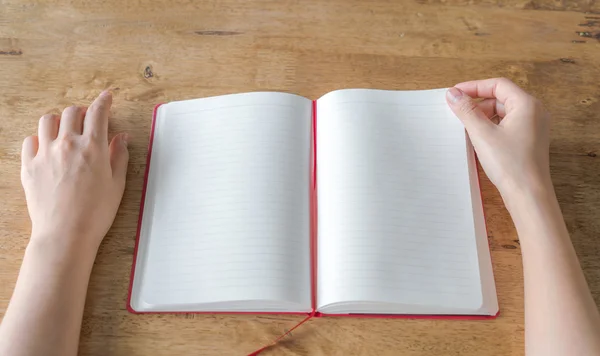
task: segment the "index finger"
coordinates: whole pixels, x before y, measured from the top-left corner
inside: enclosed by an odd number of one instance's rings
[[[108,120],[110,109],[112,102],[112,94],[108,91],[103,91],[88,108],[85,116],[83,134],[100,140],[107,141],[108,137]]]
[[[526,100],[531,96],[517,85],[508,79],[504,78],[493,78],[489,79],[465,82],[457,84],[455,86],[473,98],[496,98],[500,103],[505,104],[507,100]]]

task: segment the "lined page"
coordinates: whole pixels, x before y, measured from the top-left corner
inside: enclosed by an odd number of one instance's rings
[[[481,308],[483,301],[470,179],[469,156],[464,128],[447,106],[444,98],[445,90],[402,92],[367,90],[343,90],[327,94],[318,101],[317,117],[318,217],[318,305],[320,309],[333,303],[347,303],[338,308],[330,308],[329,312],[347,309],[349,303],[356,303],[351,312],[402,313],[441,313],[475,311]],[[484,230],[480,238],[487,244]]]
[[[170,103],[160,107],[157,118],[143,220],[140,251],[134,284],[134,302],[142,310],[229,311],[310,311],[309,195],[310,177],[311,101],[291,94],[275,93],[248,93]]]

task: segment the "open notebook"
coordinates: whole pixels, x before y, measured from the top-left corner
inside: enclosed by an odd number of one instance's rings
[[[131,312],[234,312],[317,313],[321,315],[385,314],[468,315],[495,316],[498,308],[474,154],[462,125],[445,104],[445,89],[422,91],[392,91],[351,89],[331,92],[316,101],[286,93],[246,93],[167,103],[155,109],[129,298]]]

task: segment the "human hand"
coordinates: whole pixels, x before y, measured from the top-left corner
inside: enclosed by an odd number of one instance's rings
[[[510,80],[503,78],[495,78],[461,83],[449,89],[446,96],[449,106],[464,125],[482,166],[487,175],[499,190],[502,196],[506,199],[512,195],[532,190],[546,190],[552,187],[549,168],[549,115],[538,100],[528,94]],[[493,122],[494,117],[501,119],[498,124]],[[482,101],[474,101],[480,97]]]
[[[111,92],[105,91],[87,108],[73,106],[65,109],[60,117],[56,115],[45,115],[40,119],[37,136],[29,136],[23,141],[21,179],[25,192],[29,214],[32,222],[32,235],[30,243],[36,243],[65,252],[90,252],[94,254],[113,222],[124,191],[128,161],[127,134],[118,134],[108,145],[108,120],[112,99]]]

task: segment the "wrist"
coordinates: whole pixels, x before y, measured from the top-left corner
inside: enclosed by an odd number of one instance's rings
[[[561,211],[550,177],[539,181],[534,184],[516,186],[509,190],[501,191],[501,195],[514,223],[520,238],[524,241],[528,240],[535,241],[539,238],[543,238],[546,241],[556,235],[551,231],[561,231],[560,236],[568,236]]]
[[[97,252],[98,246],[93,246],[87,242],[85,238],[74,236],[67,236],[55,233],[47,233],[43,234],[33,232],[25,253],[44,263],[55,265],[63,265],[83,267],[93,265]]]
[[[524,181],[511,181],[498,188],[500,193],[507,208],[511,213],[515,210],[519,210],[529,204],[541,201],[556,200],[553,184],[549,175],[541,175],[543,176],[533,177]]]

